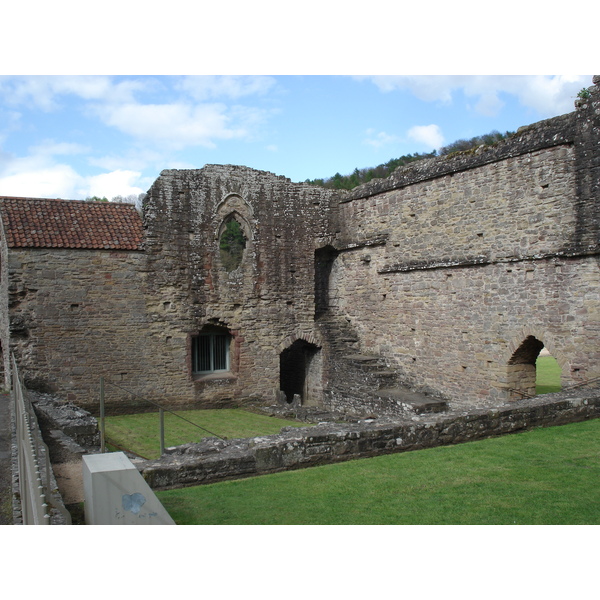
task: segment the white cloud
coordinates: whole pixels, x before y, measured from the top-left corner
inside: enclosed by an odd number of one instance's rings
[[[437,149],[441,147],[444,141],[443,135],[438,125],[432,124],[424,126],[414,126],[406,133],[410,139],[427,147],[433,149]]]
[[[444,103],[450,103],[452,99],[452,93],[455,88],[461,85],[455,78],[446,76],[374,76],[369,78],[381,91],[387,93],[397,90],[407,90],[420,99],[429,102],[436,101]]]
[[[160,144],[170,148],[181,148],[192,145],[198,145],[211,148],[215,146],[215,140],[242,138],[249,134],[249,128],[255,119],[255,115],[238,118],[223,104],[201,104],[196,106],[182,103],[166,104],[131,104],[107,105],[99,108],[99,114],[106,124],[140,140]]]
[[[233,99],[256,94],[260,95],[264,94],[271,89],[275,85],[276,81],[273,77],[267,76],[190,76],[182,78],[175,86],[176,88],[182,90],[198,101],[224,97]]]
[[[72,166],[55,161],[54,157],[58,155],[71,155],[86,152],[87,148],[79,144],[45,140],[30,148],[27,157],[17,157],[4,153],[0,162],[0,195],[7,195],[31,197],[46,197],[77,198],[79,188],[85,185],[85,178],[78,174]]]
[[[82,179],[70,166],[61,164],[29,170],[13,172],[4,176],[0,175],[0,195],[9,196],[32,197],[73,198],[76,189],[81,183]]]
[[[378,132],[376,133],[374,129],[369,129],[365,132],[367,137],[364,141],[365,144],[378,148],[396,143],[398,141],[398,137],[394,135],[387,134],[386,132]]]
[[[57,155],[73,155],[86,153],[90,151],[89,147],[77,143],[61,142],[56,142],[53,140],[44,140],[39,144],[31,148],[30,151],[33,155],[40,156],[45,156],[49,157]]]
[[[54,161],[53,155],[81,149],[76,144],[48,144],[33,147],[30,156],[16,158],[7,154],[0,155],[0,195],[5,196],[40,197],[50,198],[83,199],[89,196],[105,196],[109,199],[117,195],[140,194],[148,184],[142,178],[139,171],[118,170],[98,175],[84,176],[77,172],[72,166]]]
[[[0,98],[7,106],[49,112],[61,110],[80,113],[92,120],[100,118],[102,123],[123,133],[144,144],[153,144],[167,150],[180,149],[191,146],[214,148],[218,141],[236,139],[250,139],[255,136],[270,112],[249,103],[241,104],[238,99],[264,95],[276,85],[276,78],[264,76],[203,76],[166,79],[147,77],[142,78],[128,77],[120,78],[104,76],[42,76],[38,77],[0,77]]]
[[[533,108],[544,115],[563,114],[574,110],[574,101],[577,94],[583,87],[589,87],[591,83],[591,76],[574,76],[565,75],[552,77],[541,76],[527,77],[527,86],[522,86],[514,91],[523,105]]]
[[[91,156],[86,159],[89,165],[108,171],[113,171],[121,169],[127,170],[140,171],[147,169],[150,165],[154,165],[157,171],[163,170],[167,158],[164,153],[145,147],[138,148],[134,147],[125,150],[124,154],[113,153],[95,157]]]
[[[500,98],[500,93],[515,95],[523,106],[537,110],[544,118],[572,111],[574,98],[581,88],[591,86],[591,76],[558,75],[554,76],[538,75],[531,76],[521,75],[460,76],[444,75],[441,76],[376,76],[368,78],[382,91],[387,93],[397,90],[407,90],[421,100],[446,104],[453,102],[458,90],[462,90],[467,97],[475,99],[475,109],[482,114],[489,116],[496,116],[504,104]]]
[[[93,196],[106,197],[110,199],[118,195],[125,196],[142,193],[144,190],[135,183],[139,183],[141,172],[122,170],[117,170],[112,172],[89,177],[85,182],[86,195]]]
[[[19,130],[22,124],[22,117],[21,113],[13,110],[3,110],[0,106],[0,144],[3,144],[5,139],[13,132]]]
[[[146,190],[148,186],[142,184],[141,173],[130,171],[116,171],[93,176],[83,176],[78,173],[69,165],[59,164],[40,168],[15,172],[5,175],[0,175],[0,195],[5,196],[75,199],[84,199],[90,196],[106,197],[110,199],[117,195],[126,196],[133,194],[138,194]]]
[[[0,77],[0,93],[6,104],[14,106],[23,105],[40,109],[46,112],[54,111],[60,107],[60,97],[65,96],[75,96],[87,101],[97,101],[124,102],[132,100],[134,92],[144,89],[146,85],[143,81],[133,78],[117,81],[107,76],[29,76],[25,77]]]

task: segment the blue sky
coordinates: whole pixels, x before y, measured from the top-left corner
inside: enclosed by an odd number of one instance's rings
[[[504,0],[501,11],[472,1],[405,3],[371,0],[368,5],[354,5],[336,0],[306,0],[300,5],[259,0],[193,4],[186,0],[170,0],[167,6],[140,0],[105,0],[100,7],[69,0],[7,4],[3,9],[3,31],[0,37],[0,195],[72,198],[128,196],[146,191],[164,168],[200,168],[206,164],[239,164],[283,175],[295,181],[327,177],[377,165],[408,153],[430,151],[452,142],[497,130],[502,132],[571,111],[577,91],[591,85],[591,75],[531,75],[537,73],[590,73],[596,54],[594,31],[582,24],[580,11],[540,11],[539,4],[520,0]]]
[[[573,110],[574,97],[581,88],[591,86],[591,76],[553,76],[390,76],[268,75],[154,76],[63,75],[59,76],[0,76],[0,195],[81,199],[93,195],[111,197],[145,192],[164,168],[200,168],[207,163],[239,164],[276,173],[297,181],[350,173],[355,168],[371,167],[408,153],[430,151],[461,138],[468,138],[495,130],[503,132]]]

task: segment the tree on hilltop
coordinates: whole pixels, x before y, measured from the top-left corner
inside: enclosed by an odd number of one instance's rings
[[[513,132],[507,132],[503,134],[495,130],[490,133],[474,137],[468,140],[461,139],[439,149],[439,152],[435,150],[429,153],[418,153],[408,154],[371,168],[355,169],[350,175],[342,175],[338,172],[332,177],[325,179],[307,179],[305,183],[331,189],[350,190],[375,178],[387,178],[398,168],[420,160],[427,159],[473,149],[482,145],[491,145],[513,136]]]

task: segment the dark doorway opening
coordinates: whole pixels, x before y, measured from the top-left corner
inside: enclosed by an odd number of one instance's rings
[[[310,402],[312,384],[311,377],[315,375],[311,370],[315,357],[319,350],[317,346],[303,340],[297,340],[280,354],[280,389],[285,395],[287,403],[291,403],[296,395],[300,396],[302,405]]]
[[[318,318],[328,311],[330,306],[329,289],[330,275],[334,261],[339,252],[331,246],[326,246],[315,251],[314,267],[315,269],[315,318]]]

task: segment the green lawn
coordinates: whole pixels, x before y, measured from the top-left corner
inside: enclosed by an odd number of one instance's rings
[[[543,429],[457,445],[398,454],[189,488],[158,492],[159,499],[178,524],[439,524],[600,524],[600,419],[585,422]]]
[[[600,524],[598,483],[600,472],[600,419],[589,422],[545,429],[450,447],[436,448],[223,483],[159,492],[161,500],[178,524]],[[180,415],[210,431],[200,430],[170,414],[165,414],[165,446],[197,441],[204,437],[215,435],[231,439],[278,433],[283,426],[306,426],[301,423],[277,419],[237,409],[178,411]],[[159,418],[157,412],[106,418],[107,438],[145,457],[159,457]],[[552,357],[539,357],[537,364],[537,392],[544,393],[560,390],[560,368]]]
[[[198,441],[205,437],[221,437],[230,439],[252,437],[279,433],[281,428],[287,426],[305,427],[309,424],[279,419],[238,409],[176,411],[185,421],[170,413],[165,412],[165,446],[168,447]],[[160,454],[160,425],[159,416],[157,412],[140,414],[106,417],[106,435],[107,443],[111,449],[123,448],[134,452],[146,458],[158,458]],[[205,429],[199,429],[187,421],[194,423]],[[115,442],[111,447],[110,441]]]
[[[273,434],[278,433],[283,426],[307,426],[294,421],[287,421],[253,413],[238,409],[177,411],[178,414],[208,430],[203,431],[169,413],[165,413],[165,447],[192,442],[196,442],[205,437],[214,435],[231,439]],[[146,458],[158,458],[160,453],[159,433],[160,429],[158,413],[146,413],[142,414],[106,417],[106,435],[109,448],[130,450]],[[560,367],[552,356],[540,356],[536,362],[537,376],[537,394],[560,391]]]
[[[561,375],[561,369],[556,360],[551,356],[538,356],[536,363],[536,394],[543,394],[561,391],[561,383],[560,379]]]

